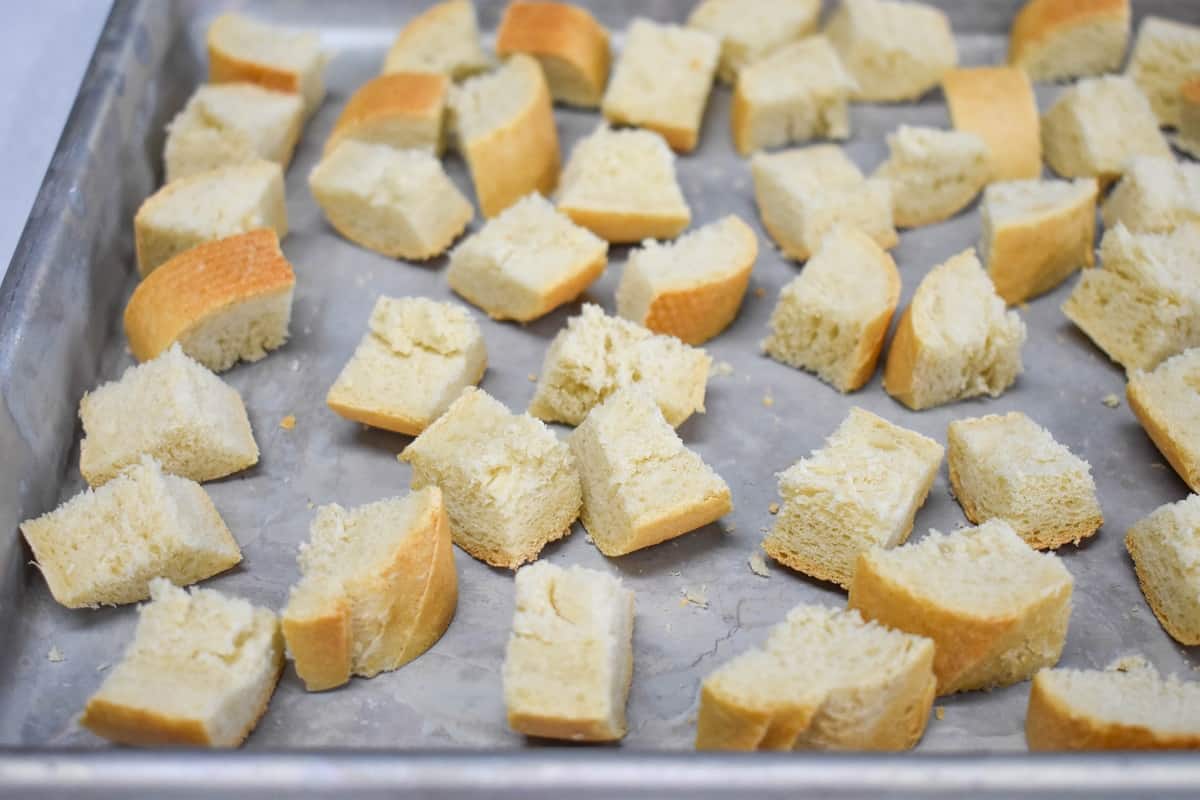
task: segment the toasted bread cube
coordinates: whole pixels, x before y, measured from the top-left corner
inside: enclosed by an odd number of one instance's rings
[[[207,48],[209,60],[209,79],[212,83],[251,82],[272,90],[296,93],[302,96],[306,112],[311,115],[321,104],[325,95],[323,73],[327,58],[320,46],[319,35],[311,32],[290,31],[266,24],[235,13],[224,13],[212,21],[207,33]]]
[[[553,100],[585,108],[598,108],[608,80],[610,61],[609,34],[585,8],[566,3],[523,0],[514,0],[506,8],[497,33],[496,50],[501,58],[519,52],[534,56],[543,68]]]
[[[717,80],[730,85],[735,84],[742,69],[784,46],[816,32],[821,8],[821,0],[796,0],[781,3],[777,0],[702,0],[692,9],[687,22],[688,27],[709,32],[720,39],[721,47],[717,71]]]
[[[1098,75],[1117,71],[1121,67],[1130,36],[1130,0],[1029,0],[1018,13],[1011,28],[1007,63],[1024,69],[1034,81],[1053,81]]]
[[[1136,83],[1148,99],[1161,126],[1178,127],[1181,121],[1180,87],[1188,80],[1196,77],[1197,66],[1200,62],[1200,26],[1189,24],[1154,16],[1147,16],[1142,20],[1125,74]]]
[[[444,145],[443,120],[451,81],[443,75],[428,73],[391,73],[372,79],[358,88],[346,103],[324,145],[324,155],[331,153],[342,140],[351,139],[372,144],[386,145],[399,150],[414,149],[441,155]]]
[[[1200,574],[1194,567],[1200,563],[1200,495],[1192,494],[1184,500],[1162,506],[1130,528],[1125,537],[1126,547],[1132,559],[1143,594],[1164,629],[1177,641],[1185,645],[1200,645]]]
[[[1135,233],[1167,233],[1184,224],[1200,224],[1200,164],[1177,163],[1171,158],[1139,156],[1132,159],[1122,179],[1102,205],[1101,214],[1106,228],[1113,228],[1120,224]]]
[[[1200,78],[1195,78],[1184,83],[1180,89],[1180,118],[1178,126],[1178,132],[1174,140],[1176,146],[1196,159],[1200,159]]]
[[[976,134],[988,146],[990,181],[1036,179],[1042,175],[1042,147],[1038,109],[1030,78],[1023,69],[999,66],[950,69],[942,77],[942,88],[955,130]]]
[[[894,220],[898,227],[918,227],[943,221],[955,215],[969,204],[990,179],[987,144],[979,137],[969,132],[942,130],[901,125],[895,132],[887,136],[889,158],[876,171],[872,177],[887,180],[890,184]]]
[[[475,8],[472,0],[450,0],[435,4],[409,21],[400,32],[386,56],[382,72],[386,74],[401,72],[443,74],[454,80],[460,80],[488,70],[492,65],[481,45]]]
[[[1130,407],[1149,436],[1177,473],[1193,492],[1200,492],[1200,442],[1196,442],[1195,421],[1200,417],[1200,350],[1194,347],[1168,358],[1151,371],[1133,370],[1130,376],[1126,392]]]

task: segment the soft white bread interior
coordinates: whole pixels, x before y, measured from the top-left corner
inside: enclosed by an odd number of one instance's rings
[[[1184,224],[1200,224],[1200,164],[1177,162],[1172,158],[1137,156],[1130,161],[1121,180],[1105,200],[1101,209],[1101,215],[1106,228],[1115,228],[1119,223],[1134,233],[1167,233]]]
[[[1191,494],[1186,499],[1162,506],[1133,525],[1126,534],[1125,545],[1132,559],[1143,594],[1164,629],[1177,641],[1185,645],[1200,645],[1200,495]]]
[[[303,98],[306,111],[311,115],[321,104],[325,95],[323,72],[328,57],[321,49],[319,35],[313,32],[293,31],[266,24],[236,13],[224,13],[214,19],[207,32],[207,48],[209,60],[209,80],[214,83],[237,82],[252,82],[273,90],[297,93]]]
[[[542,66],[553,98],[568,105],[589,108],[598,108],[608,80],[611,57],[608,32],[586,8],[566,3],[523,0],[514,0],[506,8],[496,35],[496,53],[502,57],[521,52],[535,57]]]
[[[368,143],[386,145],[401,150],[409,149],[424,150],[440,156],[446,137],[443,124],[450,84],[449,78],[441,74],[401,72],[382,75],[371,80],[356,89],[344,106],[324,145],[324,153],[329,155],[343,139],[353,139]]]
[[[1148,99],[1160,124],[1169,127],[1178,127],[1180,123],[1180,87],[1188,80],[1196,77],[1197,65],[1200,61],[1200,26],[1150,15],[1142,19],[1125,74],[1136,82]]]
[[[1013,22],[1009,37],[1008,63],[1023,69],[1036,81],[1052,81],[1092,76],[1116,71],[1121,67],[1130,35],[1130,0],[1029,0],[1018,13]]]
[[[435,4],[409,21],[400,32],[387,54],[382,72],[386,74],[404,72],[444,74],[456,81],[490,69],[491,63],[481,44],[475,7],[471,0],[450,0]]]
[[[1038,108],[1030,78],[1024,70],[1015,67],[986,66],[946,70],[942,80],[942,88],[954,128],[960,131],[974,133],[986,142],[989,152],[990,180],[1038,179],[1042,173],[1042,149]]]
[[[717,72],[718,81],[731,85],[737,82],[741,70],[787,44],[816,32],[821,8],[821,0],[795,0],[791,2],[780,2],[776,0],[702,0],[692,9],[687,22],[688,27],[706,31],[718,37],[721,43]]]
[[[890,182],[894,222],[899,227],[918,227],[942,221],[955,215],[970,203],[990,179],[987,144],[979,137],[969,132],[902,125],[886,137],[890,155],[873,176]]]
[[[1134,369],[1130,374],[1126,392],[1129,405],[1146,432],[1180,477],[1193,492],[1200,492],[1200,438],[1196,435],[1200,424],[1200,349],[1192,348],[1166,359],[1150,372]]]

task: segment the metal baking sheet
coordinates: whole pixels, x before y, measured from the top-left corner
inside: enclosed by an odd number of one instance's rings
[[[711,378],[705,413],[684,423],[679,433],[731,484],[736,510],[717,524],[615,561],[602,558],[577,525],[571,537],[545,548],[544,559],[612,571],[636,591],[635,664],[627,737],[615,748],[545,747],[507,730],[499,672],[512,611],[512,576],[456,552],[461,598],[449,631],[429,652],[400,670],[321,694],[306,693],[289,665],[265,717],[240,753],[215,755],[114,752],[75,723],[78,713],[133,635],[134,608],[71,611],[55,604],[19,540],[16,524],[81,491],[75,411],[82,392],[131,366],[118,314],[134,284],[132,213],[161,177],[162,128],[205,75],[203,32],[210,18],[231,5],[267,20],[318,29],[334,56],[327,69],[328,98],[308,124],[286,179],[291,232],[282,245],[299,276],[289,343],[260,363],[238,366],[224,375],[244,396],[263,456],[256,468],[205,486],[245,552],[241,566],[204,584],[279,609],[297,575],[296,546],[307,538],[313,505],[335,502],[351,506],[406,492],[410,470],[395,457],[411,439],[347,422],[325,408],[323,396],[361,335],[378,294],[453,298],[444,281],[445,258],[417,266],[371,254],[334,234],[310,196],[306,178],[337,115],[351,91],[376,73],[395,32],[420,4],[415,2],[159,2],[118,0],[0,296],[0,515],[10,538],[0,551],[0,633],[8,643],[0,657],[0,788],[103,793],[128,782],[200,792],[218,777],[248,791],[301,779],[315,792],[330,784],[362,789],[399,785],[451,792],[485,788],[499,792],[577,785],[598,793],[739,787],[767,793],[798,785],[880,790],[1090,787],[1090,797],[1108,788],[1198,786],[1200,771],[1192,761],[1161,756],[1037,758],[1021,756],[1028,684],[937,699],[945,718],[932,718],[915,756],[842,758],[819,754],[747,757],[670,755],[692,748],[700,680],[728,658],[762,642],[768,629],[800,602],[843,605],[845,593],[773,564],[766,579],[748,569],[777,499],[775,474],[816,448],[855,404],[943,442],[949,420],[988,413],[1024,410],[1092,464],[1106,521],[1096,538],[1059,552],[1077,581],[1064,665],[1097,668],[1131,652],[1143,653],[1161,670],[1195,678],[1200,649],[1178,647],[1160,628],[1140,594],[1121,540],[1132,521],[1187,492],[1124,406],[1108,408],[1101,399],[1123,394],[1124,376],[1058,310],[1075,280],[1019,309],[1029,328],[1024,374],[1006,395],[914,413],[888,398],[876,379],[851,396],[760,355],[758,344],[779,289],[801,269],[774,249],[757,219],[748,165],[731,148],[728,131],[729,89],[718,86],[710,98],[699,149],[676,163],[697,226],[736,212],[759,231],[760,253],[740,315],[707,349],[733,371]],[[577,302],[527,326],[481,320],[491,358],[482,387],[515,410],[526,407],[549,340],[579,308]],[[974,206],[946,223],[903,233],[894,254],[903,279],[903,305],[928,269],[979,240],[978,214]],[[853,106],[849,155],[868,172],[885,156],[884,136],[901,123],[949,125],[942,97],[936,91],[917,104]],[[964,65],[1001,62],[1016,0],[947,1]],[[684,20],[692,0],[590,2],[600,20],[618,33],[635,12],[660,20]],[[964,525],[943,467],[912,534]],[[563,156],[600,122],[598,113],[556,109]],[[608,270],[584,297],[610,310],[627,248],[613,247]],[[1200,23],[1200,2],[1138,2],[1135,9]],[[490,37],[503,0],[479,0],[481,26]],[[452,155],[445,162],[453,180],[471,197],[464,164]],[[286,756],[283,751],[337,747],[319,756]],[[1038,87],[1043,109],[1058,90]],[[294,431],[278,425],[287,414],[298,420]]]

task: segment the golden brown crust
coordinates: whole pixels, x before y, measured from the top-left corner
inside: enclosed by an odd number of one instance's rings
[[[350,680],[352,661],[351,624],[349,604],[346,597],[329,598],[332,604],[316,616],[302,618],[285,615],[282,619],[282,630],[298,674],[309,692],[321,691],[343,685]]]
[[[919,355],[920,345],[913,329],[911,302],[902,315],[891,343],[887,357],[883,385],[888,394],[911,409],[918,410],[915,398],[914,376],[916,363]]]
[[[560,204],[559,209],[579,225],[588,229],[608,242],[618,244],[639,243],[648,238],[664,240],[676,238],[690,224],[691,214],[685,207],[680,214],[644,212],[630,212],[573,207],[568,205]]]
[[[223,49],[210,29],[207,39],[207,47],[209,62],[209,79],[210,83],[248,82],[273,90],[291,93],[301,93],[301,75],[295,71],[285,70],[255,61],[243,59]]]
[[[434,544],[429,575],[412,623],[412,629],[397,666],[407,663],[425,652],[437,642],[446,631],[456,612],[458,596],[458,587],[449,522],[444,503],[439,499],[433,512],[435,518],[426,524],[431,525]],[[398,607],[398,613],[408,614],[411,609]]]
[[[502,314],[495,314],[488,310],[489,317],[502,320],[513,319],[520,322],[527,322],[541,317],[558,307],[572,301],[578,297],[602,275],[608,263],[606,251],[576,272],[568,276],[560,282],[546,289],[541,295],[537,310],[533,314],[512,317]]]
[[[625,731],[612,731],[607,718],[584,719],[579,717],[564,718],[537,714],[510,711],[506,712],[509,727],[525,735],[530,736],[570,741],[593,742],[616,741],[623,737]]]
[[[593,535],[593,540],[597,548],[608,557],[621,556],[677,537],[717,520],[732,510],[731,492],[726,487],[721,491],[703,499],[700,503],[678,507],[666,511],[639,526],[617,547],[610,547],[611,543],[602,537]],[[580,517],[585,529],[591,529],[588,520],[589,515],[586,504]]]
[[[1200,105],[1200,78],[1193,78],[1182,84],[1180,91],[1182,99],[1186,103]]]
[[[527,549],[515,552],[494,548],[488,548],[473,540],[458,536],[452,536],[454,544],[472,557],[492,566],[509,569],[514,571],[524,564],[536,560],[541,551],[547,544],[567,536],[572,531],[569,524],[561,533],[547,538],[544,542],[539,540],[531,543]]]
[[[740,78],[736,83],[731,105],[730,116],[731,134],[735,148],[741,156],[748,156],[754,151],[754,145],[751,126],[752,110],[750,102],[743,92]]]
[[[807,558],[802,555],[783,549],[779,546],[784,541],[768,534],[764,539],[761,545],[765,553],[776,561],[796,571],[817,579],[835,584],[844,589],[849,589],[849,578],[836,569],[831,568],[829,564]]]
[[[1188,646],[1200,645],[1200,636],[1194,631],[1185,630],[1175,625],[1173,620],[1165,612],[1160,595],[1159,588],[1142,569],[1143,555],[1138,539],[1130,531],[1125,537],[1125,546],[1133,561],[1135,571],[1142,593],[1164,630],[1178,642]]]
[[[700,133],[699,129],[671,125],[661,122],[631,119],[620,113],[611,109],[605,109],[604,114],[605,118],[610,122],[617,125],[628,125],[656,132],[664,138],[673,151],[680,153],[688,153],[695,149]]]
[[[336,122],[324,146],[324,154],[329,154],[342,139],[353,134],[356,128],[383,120],[400,119],[434,121],[440,127],[450,84],[449,78],[442,74],[397,72],[380,76],[369,81],[353,93]],[[441,135],[435,151],[441,151]]]
[[[1131,409],[1152,441],[1178,474],[1193,492],[1200,492],[1200,467],[1188,455],[1173,435],[1168,421],[1159,417],[1153,404],[1152,399],[1146,396],[1141,386],[1135,380],[1128,383],[1126,389],[1127,400]]]
[[[416,437],[435,420],[431,419],[420,419],[390,410],[351,405],[335,399],[332,387],[326,398],[326,403],[331,410],[343,417],[372,427]],[[477,385],[487,370],[487,362],[485,357],[476,375],[470,378],[470,385]]]
[[[1014,20],[1010,35],[1008,62],[1013,65],[1020,65],[1028,49],[1054,36],[1064,29],[1079,24],[1094,24],[1109,18],[1117,20],[1128,20],[1130,15],[1130,0],[1030,0],[1018,13]]]
[[[1039,117],[1031,82],[1024,70],[1014,67],[975,67],[950,69],[943,75],[942,86],[954,127],[980,136],[988,146],[991,181],[1039,178],[1042,171],[1042,154]]]
[[[795,734],[809,725],[815,710],[810,706],[793,709],[790,715],[786,710],[770,711],[741,705],[732,697],[714,691],[706,680],[701,689],[695,746],[697,750],[721,750],[750,751],[760,749],[789,749]],[[773,728],[774,735],[769,736]]]
[[[853,392],[867,383],[873,375],[893,316],[899,300],[901,285],[900,275],[893,259],[885,253],[882,262],[885,266],[888,284],[887,297],[887,308],[872,320],[864,329],[860,337],[856,358],[856,367],[842,392]]]
[[[589,87],[588,107],[598,107],[607,82],[611,58],[608,33],[586,9],[563,3],[516,0],[507,7],[497,33],[496,52],[501,57],[520,52],[542,59],[554,59],[572,69]],[[567,99],[558,95],[559,100]]]

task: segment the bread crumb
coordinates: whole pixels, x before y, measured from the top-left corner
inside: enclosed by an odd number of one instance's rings
[[[1117,408],[1120,404],[1120,399],[1115,393],[1111,393],[1102,398],[1101,402],[1109,408]]]
[[[47,660],[52,663],[59,663],[65,661],[65,656],[61,650],[56,646],[51,646],[47,654]]]
[[[775,401],[772,395],[767,394],[763,396],[762,401],[763,406],[768,408],[773,407]]]
[[[585,532],[585,539],[589,544],[593,544],[595,542],[590,534]]]
[[[537,375],[533,373],[530,373],[527,375],[528,381],[536,383],[538,379]]]
[[[1149,669],[1150,665],[1141,655],[1133,654],[1118,658],[1109,664],[1104,670],[1108,671],[1129,672]]]
[[[291,371],[295,372],[299,370],[299,359],[292,359],[289,365]]]
[[[754,291],[754,295],[758,298],[763,298],[766,296],[766,292],[765,288],[760,286],[761,287],[756,287]]]
[[[280,421],[280,428],[291,431],[289,430],[295,429],[296,421],[295,415],[289,414]]]
[[[712,375],[716,376],[723,377],[734,375],[734,370],[733,365],[726,361],[720,361],[714,366]]]
[[[734,533],[737,529],[736,522],[729,522],[724,529],[726,533]]]
[[[96,672],[101,672],[107,670],[111,665],[107,663],[100,663],[95,669]]]
[[[1166,469],[1165,465],[1159,462],[1152,462],[1149,466],[1153,469]]]
[[[311,501],[306,502],[306,506],[308,510],[312,510],[314,507],[314,503]]]
[[[683,601],[682,605],[691,604],[704,609],[708,609],[709,602],[703,590],[695,590],[684,587],[682,589],[683,597]]]
[[[946,710],[944,706],[935,706],[935,713],[937,720],[944,720]]]
[[[769,513],[773,515],[777,514],[780,508],[778,503],[773,502],[769,504],[768,509]]]
[[[770,572],[767,566],[764,558],[762,552],[754,552],[748,560],[748,564],[751,571],[758,576],[765,578],[769,578]]]

